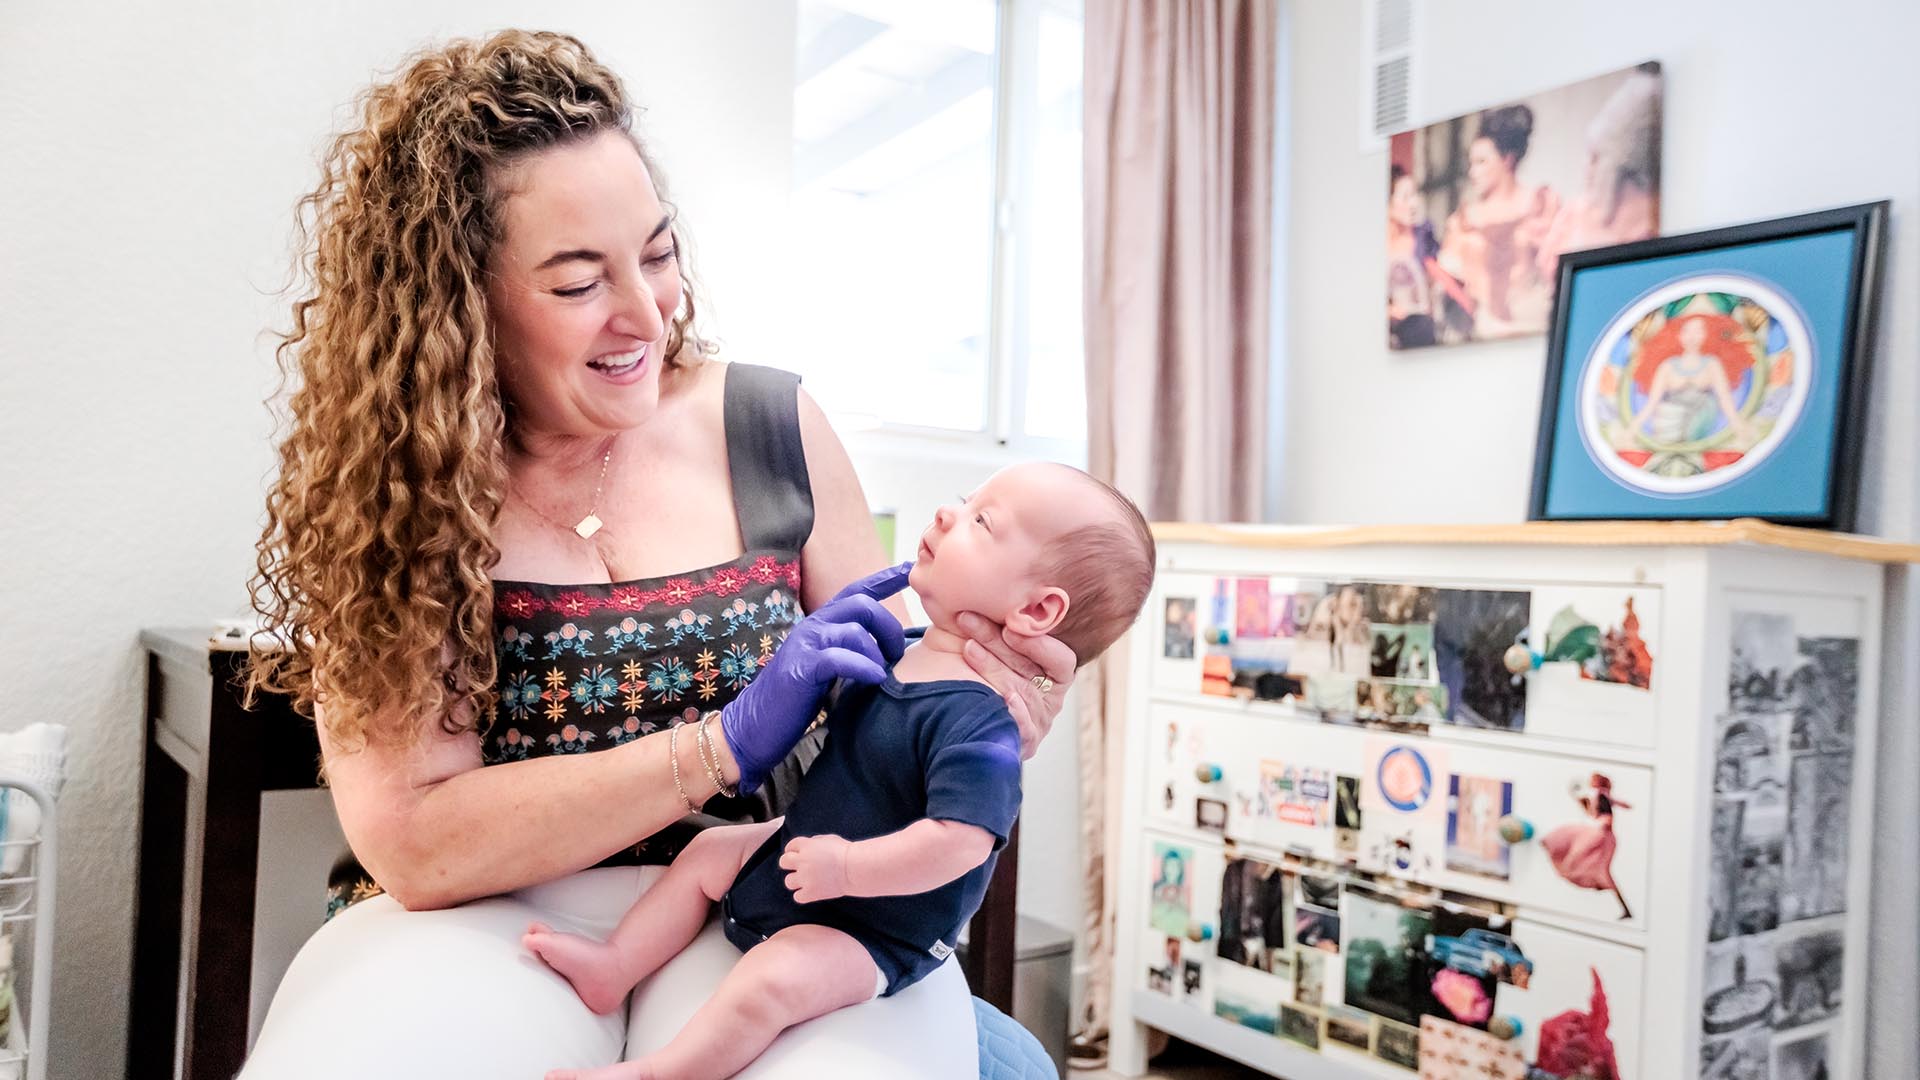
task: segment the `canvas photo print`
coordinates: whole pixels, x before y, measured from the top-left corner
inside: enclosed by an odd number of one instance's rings
[[[1545,333],[1548,326],[1560,254],[1653,237],[1659,233],[1663,83],[1658,63],[1647,63],[1395,135],[1390,143],[1387,191],[1387,324],[1389,348],[1402,350]]]

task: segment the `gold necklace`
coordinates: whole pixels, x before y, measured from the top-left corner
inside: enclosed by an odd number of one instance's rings
[[[589,539],[603,527],[604,523],[596,514],[610,462],[611,451],[617,435],[610,437],[603,452],[602,466],[587,514],[570,528],[548,516],[519,490],[517,484],[510,485],[510,490],[539,517],[556,528],[569,529],[583,539]]]

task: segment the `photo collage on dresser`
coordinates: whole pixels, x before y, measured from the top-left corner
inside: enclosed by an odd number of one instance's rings
[[[1524,728],[1526,682],[1505,668],[1506,651],[1527,641],[1530,597],[1524,592],[1465,590],[1402,584],[1251,577],[1214,579],[1206,596],[1167,596],[1164,601],[1161,658],[1169,660],[1199,659],[1203,694],[1284,703],[1327,722],[1413,733],[1444,723],[1516,731]]]
[[[1149,769],[1156,818],[1203,839],[1191,846],[1154,839],[1150,850],[1152,894],[1142,952],[1146,991],[1291,1046],[1329,1056],[1353,1055],[1438,1080],[1620,1076],[1620,1062],[1637,1060],[1638,1036],[1617,1020],[1637,1013],[1641,972],[1632,950],[1593,949],[1562,931],[1517,919],[1511,895],[1550,892],[1556,905],[1621,920],[1645,874],[1615,879],[1614,811],[1644,812],[1649,793],[1644,770],[1572,770],[1551,782],[1513,772],[1497,738],[1427,739],[1448,726],[1532,739],[1623,738],[1612,724],[1619,714],[1649,714],[1658,618],[1656,593],[1577,586],[1531,590],[1194,574],[1165,583],[1149,670],[1157,687],[1239,701],[1278,724],[1306,720],[1286,738],[1265,739],[1241,720],[1214,726],[1216,712],[1171,711],[1156,718]],[[1552,789],[1539,837],[1514,835],[1522,798]],[[1609,730],[1590,734],[1573,720],[1598,703]],[[1530,694],[1543,671],[1553,685],[1529,717]],[[1565,885],[1609,897],[1591,904]]]
[[[1789,611],[1734,610],[1726,703],[1715,724],[1711,861],[1701,1076],[1813,1080],[1837,1074],[1829,1043],[1837,1043],[1846,958],[1844,924],[1849,873],[1850,787],[1854,762],[1860,662],[1858,638],[1811,634],[1804,620]]]
[[[1564,987],[1535,1036],[1523,1042],[1509,1015],[1541,981],[1533,958],[1521,950],[1511,914],[1468,907],[1363,875],[1321,875],[1228,851],[1220,867],[1217,915],[1209,907],[1194,848],[1154,841],[1145,988],[1237,1025],[1317,1053],[1359,1057],[1443,1080],[1536,1080],[1549,1065],[1552,1077],[1619,1076],[1609,1010],[1599,971],[1550,972],[1550,980]]]

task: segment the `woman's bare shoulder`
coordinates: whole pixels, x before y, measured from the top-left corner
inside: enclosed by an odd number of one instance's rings
[[[663,406],[696,408],[702,411],[718,410],[722,407],[728,362],[708,357],[700,357],[687,360],[663,373],[661,384],[661,401]]]

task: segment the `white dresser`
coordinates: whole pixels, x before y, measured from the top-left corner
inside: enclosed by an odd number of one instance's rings
[[[1289,1080],[1372,1077],[1441,1080],[1753,1078],[1833,1080],[1860,1076],[1884,564],[1920,559],[1917,549],[1750,522],[1289,530],[1161,526],[1157,588],[1130,642],[1112,1041],[1113,1069],[1137,1076],[1151,1026]]]

